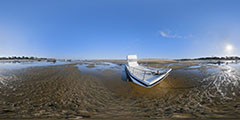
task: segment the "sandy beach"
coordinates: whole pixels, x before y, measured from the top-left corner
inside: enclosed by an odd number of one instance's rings
[[[119,119],[138,119],[161,118],[240,118],[240,92],[239,81],[240,73],[238,65],[224,65],[220,66],[194,63],[168,62],[157,62],[151,63],[145,62],[141,62],[142,65],[154,67],[169,67],[174,68],[173,72],[163,81],[156,86],[150,89],[144,88],[133,83],[127,79],[124,69],[123,63],[118,62],[112,63],[104,61],[86,61],[82,62],[54,65],[26,67],[26,68],[11,69],[1,68],[0,73],[0,119],[28,119],[32,118],[43,119],[55,119],[59,118],[64,119],[78,119],[82,118],[89,119],[110,119],[114,118]]]

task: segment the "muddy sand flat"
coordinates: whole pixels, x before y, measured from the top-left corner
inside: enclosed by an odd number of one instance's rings
[[[176,67],[168,77],[158,85],[150,89],[143,88],[131,82],[127,82],[124,69],[120,64],[116,64],[101,62],[89,62],[85,63],[79,63],[50,66],[41,66],[18,69],[5,69],[0,71],[0,118],[3,119],[26,119],[34,118],[41,119],[64,118],[77,119],[83,118],[102,119],[106,118],[131,119],[168,118],[240,118],[240,92],[239,84],[240,72],[238,67],[220,66],[210,66],[204,65],[200,66],[182,65],[182,67],[175,66],[181,66],[180,62],[175,64],[169,63],[171,67]],[[158,67],[165,64],[145,64],[154,67]]]

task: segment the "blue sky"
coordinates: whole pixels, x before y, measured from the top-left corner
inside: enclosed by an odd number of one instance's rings
[[[29,56],[50,57],[63,58],[86,59],[123,59],[129,54],[136,54],[141,58],[166,58],[170,59],[181,58],[187,58],[207,56],[216,56],[239,55],[240,37],[240,0],[0,0],[0,56]],[[231,50],[225,48],[231,45]]]

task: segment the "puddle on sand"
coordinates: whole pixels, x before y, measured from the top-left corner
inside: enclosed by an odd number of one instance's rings
[[[191,69],[192,68],[193,69],[200,68],[202,66],[200,65],[195,65],[187,67]]]

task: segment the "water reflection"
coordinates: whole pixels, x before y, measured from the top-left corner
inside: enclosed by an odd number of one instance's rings
[[[128,82],[129,82],[129,77],[128,77],[126,72],[125,69],[125,65],[121,65],[121,70],[122,70],[121,74],[122,72],[121,76],[122,74],[121,78],[123,81]]]
[[[203,79],[203,82],[207,82],[210,83],[206,86],[204,86],[204,87],[209,90],[207,92],[208,96],[217,97],[220,95],[222,99],[234,99],[236,95],[239,95],[240,87],[239,89],[240,71],[235,68],[240,66],[238,65],[222,65],[224,66],[220,66],[220,70],[217,72],[213,73],[210,77]]]
[[[80,71],[85,72],[96,72],[94,73],[98,72],[100,73],[106,70],[119,70],[120,66],[119,65],[108,62],[86,62],[84,63],[76,64],[75,66],[79,68]]]
[[[22,62],[0,62],[0,69],[21,69],[30,67],[45,66],[55,65],[68,64],[68,62],[64,62],[60,61],[54,62],[38,61],[24,61]]]

